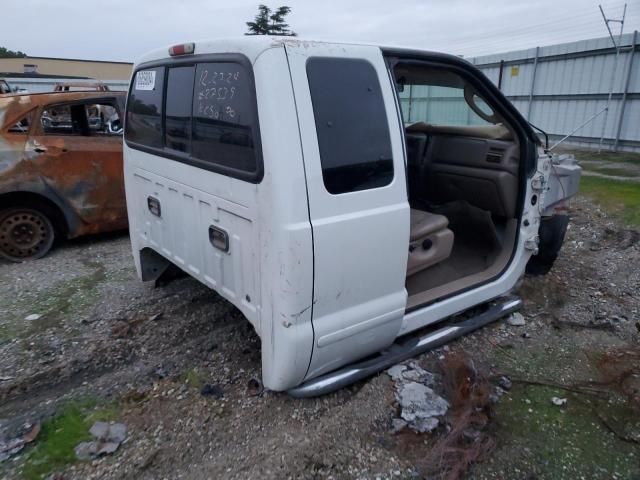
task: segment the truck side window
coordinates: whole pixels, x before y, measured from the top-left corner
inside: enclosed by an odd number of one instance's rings
[[[132,80],[131,89],[127,107],[127,117],[125,127],[125,136],[127,140],[143,146],[159,148],[163,148],[162,127],[162,107],[164,72],[164,67],[139,70]]]
[[[309,59],[306,67],[314,113],[325,189],[332,194],[338,194],[381,187],[390,184],[393,178],[393,161],[389,129],[382,92],[375,68],[366,60],[338,58],[315,57]]]

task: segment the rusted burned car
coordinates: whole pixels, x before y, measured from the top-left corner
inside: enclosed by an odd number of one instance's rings
[[[57,238],[71,238],[83,235],[127,228],[127,221],[122,162],[122,113],[124,109],[124,92],[58,92],[36,94],[15,94],[0,98],[0,256],[12,261],[20,261],[42,257],[49,251]]]

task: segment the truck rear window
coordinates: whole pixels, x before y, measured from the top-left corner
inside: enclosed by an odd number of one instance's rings
[[[141,145],[154,148],[159,148],[163,147],[162,134],[162,106],[164,75],[164,67],[159,67],[137,72],[132,81],[132,87],[127,104],[126,127],[126,137],[128,141]]]
[[[393,161],[389,129],[382,92],[375,68],[366,60],[338,58],[315,57],[308,60],[306,68],[315,120],[324,184],[329,193],[338,194],[381,187],[389,184],[393,178]]]
[[[255,91],[250,67],[239,61],[220,61],[170,65],[137,71],[130,88],[125,137],[130,147],[145,150],[151,153],[209,170],[256,183],[261,180],[262,168]],[[150,119],[151,110],[157,114]]]

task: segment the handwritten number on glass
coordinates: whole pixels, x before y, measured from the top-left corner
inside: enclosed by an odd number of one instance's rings
[[[237,117],[237,113],[230,102],[235,98],[238,86],[237,83],[240,78],[240,71],[222,72],[203,69],[198,80],[199,87],[197,92],[198,106],[197,111],[200,116],[216,120],[224,119],[231,121]]]

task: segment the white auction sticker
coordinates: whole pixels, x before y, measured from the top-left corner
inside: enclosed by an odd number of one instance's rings
[[[143,71],[145,70],[137,72],[136,76],[135,89],[138,90],[153,90],[155,86],[155,82],[156,70]]]

